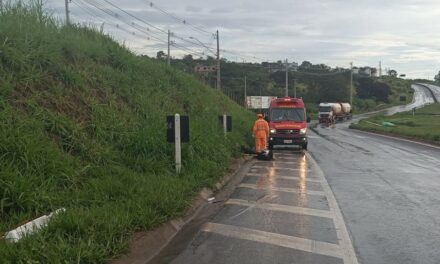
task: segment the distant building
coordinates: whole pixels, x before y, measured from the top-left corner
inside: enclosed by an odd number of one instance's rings
[[[365,67],[361,67],[358,69],[356,70],[358,71],[357,73],[353,72],[355,74],[362,75],[360,76],[376,77],[378,76],[378,72],[377,68],[367,66]]]

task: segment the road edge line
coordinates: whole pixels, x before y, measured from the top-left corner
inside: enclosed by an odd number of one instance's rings
[[[338,204],[331,188],[326,178],[324,173],[316,161],[309,152],[304,153],[313,164],[316,168],[316,172],[323,180],[321,184],[326,194],[328,205],[329,203],[330,210],[334,215],[333,219],[335,224],[336,232],[339,239],[343,255],[344,264],[359,264],[354,248],[352,240],[345,223],[342,213]]]
[[[356,131],[358,132],[367,134],[375,136],[379,136],[381,137],[393,139],[407,142],[432,148],[439,150],[440,150],[440,146],[438,145],[433,144],[428,141],[426,141],[420,142],[423,140],[418,141],[414,139],[405,138],[405,137],[397,135],[392,135],[379,132],[375,131],[365,130],[357,128],[350,128],[348,129]]]

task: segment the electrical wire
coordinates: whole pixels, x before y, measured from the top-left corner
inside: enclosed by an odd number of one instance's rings
[[[133,15],[130,13],[117,6],[111,2],[107,0],[102,0],[117,9],[129,16],[145,24],[150,26],[150,27],[154,28],[159,31],[163,33],[168,34],[168,32],[167,31],[155,26],[150,23],[146,21],[145,20]]]
[[[112,17],[117,19],[131,27],[142,33],[148,37],[148,39],[155,39],[155,40],[160,42],[167,43],[167,41],[160,38],[147,31],[144,30],[137,27],[136,28],[136,24],[130,23],[121,19],[119,15],[113,11],[107,10],[96,5],[96,4],[89,1],[88,2],[84,1],[85,2],[90,5],[93,6],[98,9],[102,12]]]
[[[147,27],[133,22],[126,22],[121,15],[107,8],[103,7],[95,1],[75,0],[76,1],[80,1],[92,6],[111,17],[119,20],[134,29],[146,35],[148,39],[152,39],[167,44],[167,41],[161,38],[161,34],[168,34],[168,31],[158,27],[145,20],[126,11],[108,0],[101,0],[104,2],[128,16],[148,26]],[[211,46],[213,41],[216,39],[216,35],[208,31],[189,23],[185,19],[178,17],[153,3],[152,1],[149,6],[172,18],[196,30],[207,34],[211,37],[214,37],[209,45],[207,45],[202,42],[198,43],[198,42],[191,41],[175,33],[172,33],[171,37],[185,42],[190,45],[204,48],[203,52],[196,51],[182,44],[178,44],[172,41],[171,45],[194,54],[203,56],[205,55],[205,51],[211,53],[215,56],[217,55],[216,51]],[[232,54],[243,59],[248,58],[255,60],[260,60],[264,61],[264,59],[254,56],[250,56],[227,50],[219,50],[222,52]],[[126,29],[117,24],[114,25],[106,20],[106,23],[111,25],[123,31],[132,35],[136,35],[137,34]],[[157,30],[159,32],[153,32],[150,28]]]
[[[114,23],[107,21],[109,20],[104,19],[99,15],[95,12],[87,8],[89,7],[85,6],[82,6],[78,3],[75,1],[82,2],[82,0],[76,0],[71,2],[74,4],[83,11],[89,15],[93,17],[100,17],[98,18],[103,24],[107,24],[122,31],[129,34],[130,35],[136,35],[135,32],[131,31],[128,30],[118,24],[114,24]]]
[[[149,5],[149,6],[170,17],[184,24],[185,25],[189,26],[195,30],[201,33],[211,35],[209,36],[215,35],[211,32],[209,32],[206,28],[206,30],[199,26],[196,26],[191,23],[189,23],[186,19],[178,17],[175,15],[158,6],[152,2],[150,0]]]

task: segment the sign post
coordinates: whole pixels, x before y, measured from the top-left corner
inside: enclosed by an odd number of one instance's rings
[[[227,116],[225,113],[223,116],[223,126],[224,134],[226,137],[227,133]]]
[[[181,166],[182,168],[181,159],[181,139],[180,134],[181,136],[180,129],[180,116],[179,114],[175,114],[174,122],[175,122],[175,146],[175,156],[176,172],[178,175],[181,171]]]
[[[181,172],[182,164],[181,143],[185,143],[189,142],[189,116],[180,116],[178,113],[173,116],[167,116],[167,142],[175,143],[175,159],[176,173],[178,174]]]

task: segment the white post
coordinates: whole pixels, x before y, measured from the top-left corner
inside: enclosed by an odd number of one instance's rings
[[[175,121],[174,119],[175,125],[175,157],[176,169],[176,173],[179,174],[181,170],[182,165],[181,162],[181,145],[180,130],[181,132],[180,125],[180,116],[179,114],[175,114]]]
[[[227,116],[225,113],[223,116],[223,123],[224,133],[226,137],[227,131]]]

